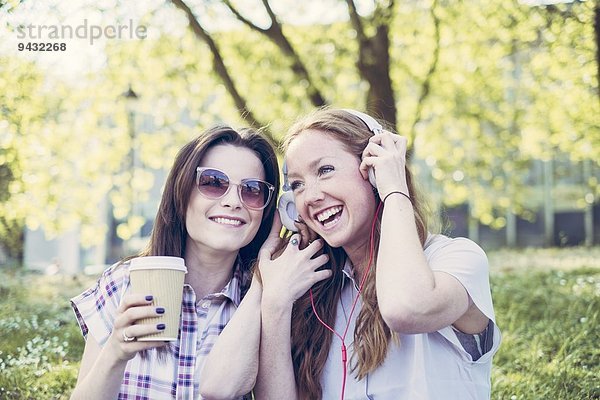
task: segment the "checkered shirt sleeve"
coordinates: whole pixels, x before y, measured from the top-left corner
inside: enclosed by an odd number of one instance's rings
[[[85,338],[91,333],[95,340],[102,346],[111,334],[118,307],[125,290],[129,284],[129,273],[128,262],[115,264],[107,269],[98,280],[95,286],[91,287],[78,296],[71,299],[71,305],[74,311],[81,330]]]

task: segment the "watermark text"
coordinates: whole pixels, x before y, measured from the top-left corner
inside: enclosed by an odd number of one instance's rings
[[[88,24],[88,20],[84,18],[83,23],[75,26],[69,25],[36,25],[32,24],[19,26],[16,30],[18,39],[39,40],[61,40],[78,38],[79,39],[88,39],[90,45],[101,38],[112,39],[145,39],[147,36],[147,28],[143,25],[135,25],[131,19],[126,24],[101,26],[93,24]]]

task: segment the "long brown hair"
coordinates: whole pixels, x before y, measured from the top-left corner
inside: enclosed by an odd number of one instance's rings
[[[148,246],[141,255],[154,255],[183,257],[185,253],[187,230],[185,224],[185,217],[191,193],[195,188],[196,169],[201,160],[212,147],[222,144],[228,144],[246,148],[254,152],[263,165],[265,173],[265,180],[278,188],[279,182],[278,162],[272,146],[268,142],[259,132],[248,128],[236,130],[228,126],[217,126],[208,130],[185,145],[178,153],[168,176]],[[250,243],[241,249],[239,253],[243,269],[248,271],[257,258],[259,250],[269,234],[273,221],[277,196],[273,196],[263,212],[262,220],[256,235]]]
[[[148,245],[139,255],[144,256],[169,256],[184,257],[187,239],[187,229],[185,223],[185,217],[191,193],[195,188],[196,169],[207,152],[216,145],[225,144],[246,148],[254,152],[261,162],[265,172],[265,180],[278,188],[279,184],[279,175],[278,162],[272,146],[259,132],[249,128],[236,130],[228,126],[216,126],[209,129],[182,147],[176,157],[167,179]],[[271,228],[276,208],[276,196],[272,196],[269,203],[263,212],[262,220],[256,235],[251,242],[238,252],[242,270],[249,271],[252,265],[257,259],[259,249],[267,238]],[[174,344],[170,342],[168,346],[156,348],[158,360],[165,363],[168,354],[174,352]],[[144,350],[140,352],[142,358],[148,357],[149,350]],[[249,288],[241,287],[242,294]]]
[[[296,301],[293,310],[291,326],[291,336],[292,355],[297,385],[300,389],[299,398],[309,400],[323,397],[320,378],[329,354],[333,334],[318,321],[312,309],[310,298],[308,293]],[[375,260],[361,293],[363,305],[357,318],[354,334],[354,353],[352,361],[352,369],[356,374],[357,379],[361,379],[382,364],[386,357],[392,333],[381,316],[378,305],[375,281],[376,255]],[[323,108],[318,110],[298,121],[288,130],[284,142],[285,150],[293,140],[307,130],[316,130],[328,135],[344,144],[349,151],[360,159],[362,152],[373,134],[361,119],[344,110]],[[333,248],[326,244],[324,250],[329,256],[329,261],[325,267],[332,269],[332,277],[318,283],[312,288],[315,307],[320,317],[331,327],[335,324],[336,312],[344,278],[342,270],[348,257],[342,248]],[[415,218],[420,240],[423,246],[427,233],[427,225],[425,207],[415,186],[410,172],[407,167],[405,171],[409,190],[414,206]],[[376,220],[374,244],[378,250],[382,212],[382,208]],[[380,202],[379,195],[374,193],[377,207]]]

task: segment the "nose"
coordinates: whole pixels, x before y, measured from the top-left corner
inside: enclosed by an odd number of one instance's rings
[[[221,197],[220,202],[223,207],[229,207],[234,209],[242,207],[242,203],[239,194],[238,186],[230,183],[230,185],[226,193]]]
[[[304,200],[307,205],[311,205],[323,200],[324,194],[322,190],[319,182],[316,180],[310,184],[306,183],[303,195],[304,193]]]

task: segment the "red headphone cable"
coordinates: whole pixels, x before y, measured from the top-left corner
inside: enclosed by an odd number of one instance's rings
[[[313,297],[312,288],[309,291],[313,312],[320,323],[340,339],[342,343],[341,350],[343,369],[341,400],[343,400],[345,392],[347,368],[347,350],[345,340],[358,299],[361,293],[372,264],[374,253],[374,232],[378,214],[383,204],[381,201],[373,218],[370,240],[369,260],[367,266],[360,283],[356,297],[354,298],[343,335],[341,335],[321,319],[316,310]]]

